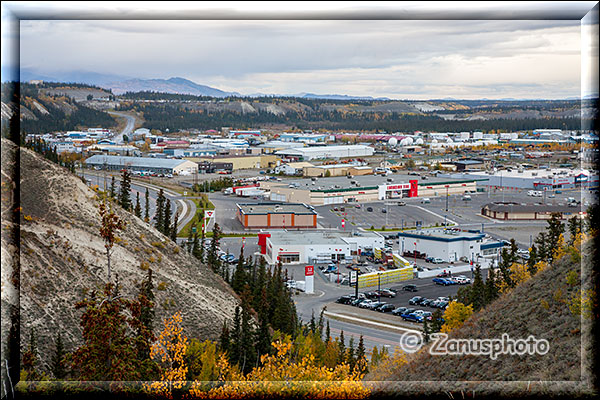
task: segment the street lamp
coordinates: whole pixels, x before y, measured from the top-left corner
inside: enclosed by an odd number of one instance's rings
[[[449,197],[448,191],[449,185],[445,185],[446,189],[446,207],[445,211],[448,212],[448,195]]]

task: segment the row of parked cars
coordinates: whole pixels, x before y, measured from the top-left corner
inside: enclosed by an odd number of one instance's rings
[[[445,286],[458,284],[460,285],[469,284],[471,283],[471,279],[466,277],[462,275],[458,276],[451,276],[444,274],[446,275],[445,277],[441,277],[442,273],[437,277],[432,279],[432,281],[436,284]]]
[[[438,308],[444,310],[446,309],[449,302],[449,297],[439,297],[436,299],[430,299],[423,297],[419,296],[415,296],[409,300],[409,305],[417,305],[429,307],[434,308]]]

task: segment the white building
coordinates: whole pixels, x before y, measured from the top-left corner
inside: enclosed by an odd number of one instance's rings
[[[165,159],[160,159],[148,157],[133,157],[121,156],[95,155],[84,161],[89,166],[110,170],[120,170],[126,168],[131,170],[148,171],[159,173],[184,174],[196,173],[198,170],[198,164],[187,160]]]
[[[278,166],[274,170],[276,174],[282,173],[286,175],[301,175],[304,167],[312,167],[313,164],[306,162],[290,162],[292,163],[282,164]]]
[[[407,251],[412,252],[415,250],[430,257],[439,258],[446,262],[457,262],[462,258],[475,261],[482,256],[481,252],[481,248],[485,235],[481,233],[474,233],[457,230],[439,228],[441,229],[433,229],[409,232],[399,232],[400,250],[400,255]]]
[[[293,231],[278,230],[260,233],[266,237],[266,243],[260,248],[268,264],[275,264],[280,261],[284,264],[308,264],[327,263],[353,259],[363,251],[384,247],[384,237],[376,232],[365,231],[345,232],[319,231]]]
[[[286,149],[278,151],[275,154],[282,157],[293,158],[302,161],[308,161],[313,159],[362,157],[371,156],[374,154],[374,148],[369,146],[361,145],[342,145],[338,146],[320,146]]]

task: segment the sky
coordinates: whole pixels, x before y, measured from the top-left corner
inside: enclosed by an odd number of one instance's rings
[[[223,90],[249,94],[297,94],[301,93],[338,94],[409,99],[459,98],[463,99],[540,98],[556,99],[581,96],[582,75],[592,74],[586,64],[588,50],[584,49],[582,69],[582,23],[578,20],[78,20],[60,20],[61,10],[68,6],[61,3],[54,8],[53,19],[20,20],[20,66],[45,74],[60,71],[86,71],[145,79],[179,77]],[[2,67],[9,64],[3,51]],[[3,41],[12,34],[3,30]],[[588,45],[594,47],[597,56],[597,41]]]

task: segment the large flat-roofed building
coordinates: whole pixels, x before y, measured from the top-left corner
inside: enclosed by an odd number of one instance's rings
[[[238,210],[238,219],[246,229],[308,229],[317,227],[317,214],[315,211],[304,204],[274,203],[266,204],[237,204]]]
[[[286,158],[301,161],[309,161],[315,159],[338,158],[363,157],[374,155],[374,148],[369,146],[361,145],[341,145],[339,146],[318,146],[299,148],[286,149],[278,151],[274,154]]]
[[[446,229],[440,228],[409,232],[399,232],[399,237],[401,253],[417,251],[430,257],[439,258],[446,262],[456,262],[463,258],[470,260],[475,261],[482,255],[481,248],[485,235],[482,233],[477,233],[452,229]]]
[[[503,203],[490,203],[483,206],[481,210],[481,214],[490,218],[502,220],[546,220],[550,218],[552,213],[559,213],[562,219],[568,219],[576,215],[582,217],[587,213],[582,210],[580,206],[556,205],[532,204],[524,204],[509,202]]]
[[[251,155],[247,156],[232,156],[218,157],[188,158],[188,160],[196,162],[228,163],[232,165],[232,170],[251,169],[262,169],[275,167],[278,159],[276,155]]]
[[[280,261],[284,264],[330,263],[345,260],[350,260],[359,255],[364,251],[384,247],[384,237],[376,232],[365,231],[361,230],[352,232],[316,231],[305,232],[278,230],[259,233],[258,243],[267,263],[272,265]]]
[[[128,169],[132,170],[149,171],[158,173],[185,174],[196,173],[198,170],[198,165],[191,161],[172,159],[165,159],[146,157],[109,156],[109,155],[95,155],[85,160],[86,165],[93,167],[99,167],[100,169],[115,170]]]

